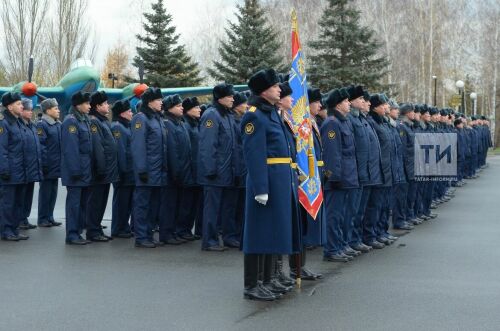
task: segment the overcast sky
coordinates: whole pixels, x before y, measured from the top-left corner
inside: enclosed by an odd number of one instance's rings
[[[99,45],[94,65],[101,68],[107,50],[121,40],[133,51],[136,44],[136,40],[135,35],[142,31],[141,22],[143,18],[142,14],[145,10],[151,13],[151,4],[157,0],[124,0],[120,1],[112,0],[89,0],[89,5],[88,14],[97,34],[98,45]],[[204,14],[208,11],[216,7],[225,19],[229,18],[236,10],[236,4],[242,2],[242,0],[165,0],[164,3],[168,11],[173,17],[173,23],[177,29],[177,33],[181,33],[181,41],[185,44],[186,38],[195,38],[193,34],[203,23]]]

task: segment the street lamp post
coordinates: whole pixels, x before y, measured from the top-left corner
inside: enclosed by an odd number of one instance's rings
[[[112,80],[112,88],[116,87],[115,86],[115,80],[118,80],[118,77],[113,73],[108,73],[108,79]]]
[[[437,104],[437,76],[433,75],[432,78],[434,82],[434,105],[436,108]]]
[[[465,85],[463,81],[462,80],[458,80],[456,83],[456,87],[457,87],[461,96],[461,111],[464,115],[465,113],[465,98],[464,87]]]
[[[470,97],[473,103],[473,115],[476,116],[477,114],[477,93],[473,92],[471,94],[470,92]]]

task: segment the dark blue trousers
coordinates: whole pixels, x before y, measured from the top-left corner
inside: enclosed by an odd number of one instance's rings
[[[202,237],[202,248],[207,248],[213,246],[219,245],[218,237],[219,229],[223,233],[232,233],[234,227],[230,224],[230,220],[227,220],[227,210],[229,205],[234,199],[234,191],[229,188],[212,186],[204,186],[203,224],[202,229],[203,233]]]
[[[425,188],[427,184],[427,182],[421,181],[417,182],[416,181],[417,187],[417,191],[416,195],[414,212],[416,217],[419,217],[424,215],[423,208],[423,203]]]
[[[34,191],[34,182],[30,182],[23,185],[22,199],[20,203],[21,203],[22,206],[21,209],[19,225],[24,224],[26,225],[30,223],[29,222],[28,219],[31,213]]]
[[[417,191],[417,184],[414,180],[410,180],[408,184],[407,204],[407,208],[406,215],[407,220],[411,220],[415,218],[415,211],[414,213]]]
[[[151,186],[147,187],[141,186],[137,186],[134,190],[132,208],[132,216],[134,227],[134,233],[136,242],[153,241],[153,223],[157,218],[158,220],[161,197],[161,187],[155,187]]]
[[[423,194],[422,203],[422,208],[423,214],[429,216],[431,212],[430,209],[430,205],[431,207],[434,192],[435,182],[431,181],[425,183]]]
[[[373,187],[370,194],[365,214],[364,230],[363,235],[363,241],[368,244],[374,241],[383,234],[384,229],[386,220],[385,219],[386,205],[388,205],[390,200],[390,194],[391,187]]]
[[[235,188],[227,188],[223,195],[223,199],[227,201],[225,201],[226,207],[221,209],[221,218],[220,216],[221,225],[220,230],[221,228],[222,237],[225,244],[229,244],[239,242],[241,239],[241,231],[243,222],[241,217],[244,215],[244,211],[238,210],[239,207],[241,209],[242,198],[243,200],[243,207],[245,203],[245,189]],[[243,196],[241,196],[241,190],[243,190]]]
[[[176,231],[179,236],[191,234],[194,226],[195,228],[195,233],[201,235],[201,227],[203,212],[203,191],[202,187],[196,186],[189,187],[184,187],[182,190],[179,209],[178,222]]]
[[[393,186],[393,197],[392,216],[392,220],[393,226],[402,226],[406,222],[407,218],[407,200],[408,196],[409,184],[407,183],[398,183]]]
[[[88,203],[87,207],[86,228],[86,236],[89,238],[97,236],[103,233],[101,225],[105,211],[108,199],[110,187],[110,184],[99,184],[90,186],[89,191]]]
[[[349,189],[346,206],[345,213],[344,221],[342,230],[343,232],[343,237],[344,245],[347,246],[351,242],[354,235],[353,233],[355,230],[355,221],[359,207],[362,196],[362,188],[355,189]]]
[[[119,234],[123,234],[130,233],[131,229],[129,224],[129,220],[131,216],[132,212],[132,206],[133,198],[134,186],[128,186],[114,185],[113,195],[112,210],[111,235],[115,236]]]
[[[354,219],[354,228],[350,242],[350,246],[355,246],[361,244],[363,241],[363,236],[365,225],[365,213],[367,206],[369,197],[372,190],[371,186],[366,186],[362,188],[360,201],[359,206]]]
[[[179,206],[179,199],[181,192],[182,188],[175,186],[166,186],[161,188],[161,202],[159,214],[159,241],[166,241],[177,237],[176,230]]]
[[[89,187],[76,187],[68,186],[67,191],[65,211],[66,217],[66,240],[74,240],[80,238],[86,223],[87,204],[89,195]]]
[[[3,219],[1,230],[1,236],[4,237],[12,235],[16,235],[19,233],[18,230],[19,222],[22,216],[22,202],[24,190],[24,184],[17,184],[15,185],[6,185],[2,186],[2,195],[3,195],[0,207],[1,208],[0,212],[1,214],[0,219]]]
[[[55,220],[53,214],[57,198],[58,188],[58,178],[54,179],[46,179],[40,182],[39,186],[38,205],[38,224],[52,222]]]
[[[382,204],[380,213],[380,217],[376,228],[377,238],[384,237],[388,235],[389,223],[389,219],[391,206],[391,202],[393,198],[392,187],[385,187],[381,195],[381,202]]]
[[[345,211],[345,207],[347,203],[348,194],[348,190],[339,189],[339,190],[324,190],[325,198],[324,200],[326,212],[326,224],[327,240],[324,246],[324,255],[327,256],[341,253],[344,249],[342,228],[344,221]]]

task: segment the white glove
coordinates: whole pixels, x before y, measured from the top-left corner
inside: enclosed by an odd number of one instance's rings
[[[263,194],[255,196],[255,200],[259,203],[263,205],[266,205],[268,201],[268,194]]]

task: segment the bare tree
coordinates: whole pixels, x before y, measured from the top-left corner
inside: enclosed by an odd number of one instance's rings
[[[1,43],[5,50],[5,59],[0,64],[4,73],[6,81],[11,84],[27,79],[28,61],[31,55],[36,57],[42,55],[43,49],[41,42],[41,37],[43,34],[43,28],[44,16],[48,9],[48,4],[47,0],[2,0],[1,5],[1,16],[3,24],[3,28],[5,40]]]

